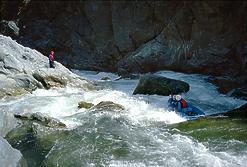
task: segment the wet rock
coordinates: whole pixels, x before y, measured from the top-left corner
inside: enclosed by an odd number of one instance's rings
[[[190,88],[189,84],[185,82],[168,78],[156,75],[153,75],[149,74],[141,77],[138,84],[133,93],[134,94],[147,94],[152,95],[154,94],[167,96],[171,94],[178,94],[188,92]]]
[[[238,98],[245,100],[247,100],[247,86],[239,88],[233,90],[230,94],[230,96]]]
[[[231,118],[234,118],[247,119],[247,103],[245,104],[240,107],[233,110],[229,111],[225,113],[222,114]]]
[[[82,101],[78,103],[78,108],[84,108],[88,109],[94,106],[94,104]]]
[[[247,126],[246,121],[244,121],[240,119],[232,119],[228,117],[216,116],[210,116],[202,118],[191,121],[188,121],[172,125],[170,126],[179,130],[179,134],[183,133],[187,135],[191,136],[201,142],[207,142],[213,144],[218,142],[219,140],[224,141],[234,140],[241,141],[245,142],[247,139],[247,135],[243,135],[247,133]],[[227,141],[225,147],[226,147],[230,146],[229,145]]]
[[[3,136],[4,137],[9,131],[17,126],[17,121],[14,117],[13,114],[5,111],[0,111],[0,136]]]
[[[102,77],[101,80],[106,80],[104,81],[108,80],[111,80],[111,78],[107,77]]]
[[[3,136],[0,136],[0,163],[2,167],[2,165],[4,166],[6,165],[10,167],[18,166],[20,159],[21,161],[22,155],[20,151],[13,148],[11,146],[6,140],[1,137]]]
[[[20,113],[18,114],[14,114],[14,117],[19,119],[23,121],[29,121],[36,122],[44,126],[55,128],[66,128],[66,125],[58,120],[54,118],[52,118],[41,113]]]
[[[121,111],[125,110],[125,107],[119,104],[109,101],[103,101],[99,103],[90,109],[90,110],[105,111]]]
[[[13,129],[6,135],[6,139],[11,145],[13,147],[21,151],[25,160],[27,165],[25,166],[40,166],[40,165],[45,158],[45,157],[51,149],[54,144],[55,144],[56,140],[60,137],[62,138],[64,134],[64,131],[60,130],[56,130],[52,128],[45,127],[33,122],[29,121],[30,122],[27,121]]]

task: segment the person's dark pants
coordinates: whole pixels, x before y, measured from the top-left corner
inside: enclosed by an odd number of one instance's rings
[[[54,61],[49,61],[50,68],[55,68],[54,63]]]

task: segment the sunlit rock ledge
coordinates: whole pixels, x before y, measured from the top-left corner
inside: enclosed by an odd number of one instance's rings
[[[79,87],[85,90],[89,90],[94,89],[94,85],[89,81],[76,75],[66,68],[61,64],[55,61],[55,68],[49,68],[48,58],[39,52],[28,47],[24,47],[13,40],[9,37],[4,36],[0,34],[0,97],[8,95],[12,96],[19,95],[30,92],[39,88],[44,88],[48,89],[52,87],[64,87],[66,86]]]

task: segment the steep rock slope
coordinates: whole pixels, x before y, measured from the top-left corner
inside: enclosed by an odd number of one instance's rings
[[[17,95],[32,91],[38,88],[62,87],[67,86],[71,86],[80,87],[86,90],[93,88],[93,84],[86,80],[74,74],[58,62],[55,62],[55,69],[49,69],[48,58],[43,55],[37,51],[20,45],[9,37],[4,36],[0,34],[0,96],[11,95]]]

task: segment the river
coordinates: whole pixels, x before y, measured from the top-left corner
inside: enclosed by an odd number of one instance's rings
[[[206,140],[193,136],[178,129],[173,125],[188,121],[175,113],[167,111],[167,104],[168,96],[150,95],[131,95],[138,83],[138,79],[126,79],[114,80],[119,77],[112,73],[72,70],[77,74],[90,80],[97,82],[102,89],[86,92],[80,89],[67,87],[67,88],[44,90],[39,89],[30,94],[14,97],[5,98],[0,100],[0,105],[1,111],[6,114],[2,117],[1,135],[5,135],[16,124],[9,113],[28,112],[38,112],[43,113],[58,119],[67,125],[67,132],[61,137],[52,138],[49,134],[39,137],[39,140],[33,148],[27,146],[21,151],[29,166],[127,166],[184,166],[227,166],[231,167],[236,166],[246,166],[247,158],[246,122],[238,124],[234,122],[234,127],[243,130],[241,141],[233,137],[223,138],[219,137]],[[245,103],[245,101],[226,96],[218,93],[216,87],[212,84],[206,82],[207,76],[196,74],[186,74],[169,71],[159,71],[154,74],[184,81],[190,84],[190,91],[182,96],[188,101],[205,112],[208,115],[224,112],[240,106]],[[96,104],[102,101],[111,101],[123,105],[126,109],[121,112],[97,112],[92,114],[83,109],[78,109],[77,106],[80,101],[90,102]],[[54,143],[46,150],[45,155],[41,155],[37,152],[37,143],[42,144],[46,145],[48,138],[54,140]],[[9,161],[20,160],[19,153],[15,158],[11,157]],[[8,149],[0,151],[0,155],[11,152]],[[4,160],[1,166],[8,166],[8,161]],[[109,77],[111,80],[101,80],[102,77]],[[6,120],[14,122],[10,125]],[[2,145],[0,141],[0,148],[5,148]],[[224,126],[225,130],[231,126]],[[32,156],[38,154],[32,160]],[[211,138],[210,134],[206,138]]]

